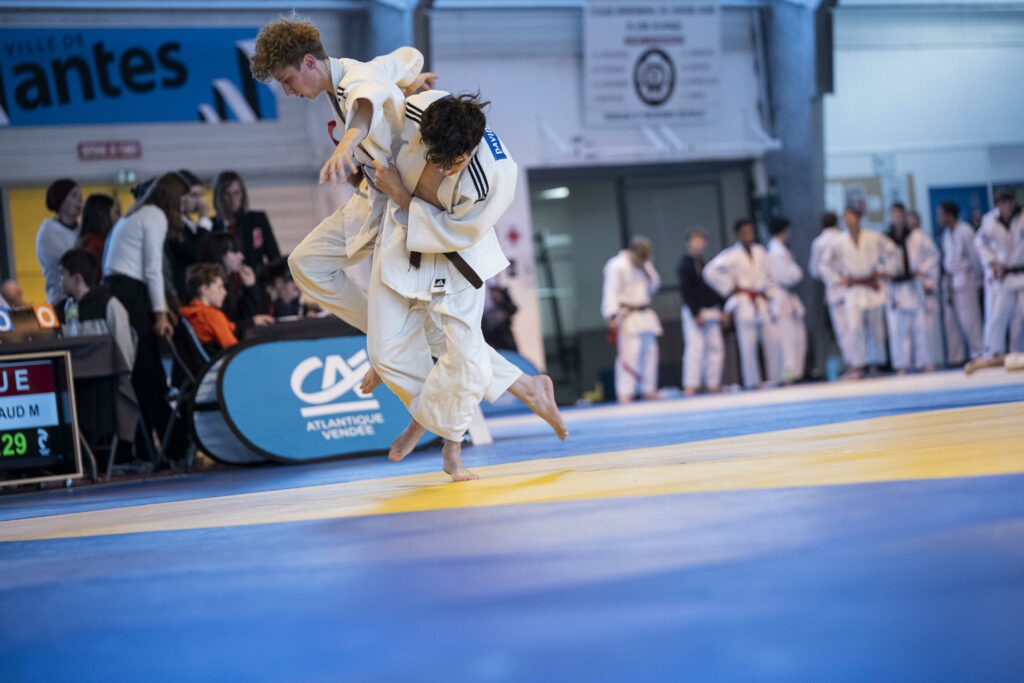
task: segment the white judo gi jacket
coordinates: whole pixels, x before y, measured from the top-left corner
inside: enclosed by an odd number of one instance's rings
[[[727,300],[723,309],[732,315],[737,323],[759,322],[768,323],[773,319],[768,303],[772,287],[772,283],[768,273],[768,255],[766,249],[759,244],[752,244],[749,252],[738,242],[718,253],[704,268],[703,275],[706,282]]]
[[[832,244],[845,232],[838,228],[825,228],[812,242],[808,266],[808,271],[811,277],[823,281],[825,288],[825,298],[828,305],[832,305],[842,303],[845,297],[844,288],[837,283],[829,281],[825,276],[822,269],[823,262],[834,255],[834,251],[831,250]]]
[[[843,279],[860,280],[889,272],[889,252],[890,248],[888,238],[877,232],[861,228],[857,244],[848,231],[844,231],[831,243],[829,255],[822,259],[820,267],[828,285],[839,288],[843,293],[843,301],[851,314],[869,309],[885,307],[886,299],[886,288],[880,280],[878,289],[862,284],[844,285]]]
[[[1007,263],[1013,246],[1012,224],[1019,218],[1020,214],[1011,220],[1011,226],[1007,227],[1001,222],[998,207],[985,214],[981,225],[974,238],[974,245],[984,269],[985,286],[988,286],[996,281],[992,267],[995,262]]]
[[[805,315],[805,309],[798,295],[792,291],[803,279],[803,271],[796,262],[787,246],[777,239],[773,237],[769,242],[767,250],[768,258],[767,263],[771,286],[769,296],[769,304],[773,317],[777,319],[790,318],[798,318],[802,319]]]
[[[1005,264],[1008,271],[998,284],[991,310],[985,322],[985,357],[999,356],[1006,352],[1006,336],[1011,324],[1018,326],[1017,330],[1011,330],[1011,351],[1020,352],[1022,331],[1019,327],[1024,313],[1024,214],[1019,214],[1013,220],[1004,245]]]
[[[641,269],[635,265],[627,249],[623,249],[606,263],[603,270],[603,285],[601,309],[602,315],[607,321],[617,315],[619,321],[618,334],[636,334],[651,333],[660,336],[663,331],[660,321],[655,311],[650,308],[651,296],[660,288],[660,277],[652,263],[648,260]]]
[[[457,252],[481,284],[509,266],[493,226],[512,203],[518,178],[518,168],[496,134],[488,129],[466,168],[460,174],[445,177],[436,193],[444,208],[440,209],[421,199],[413,197],[407,216],[398,215],[396,220],[386,220],[376,258],[380,259],[382,281],[401,296],[428,301],[437,293],[456,293],[471,287],[479,288],[445,255]],[[408,192],[414,190],[427,162],[419,130],[419,119],[425,109],[436,100],[449,95],[445,92],[434,90],[408,97],[402,147],[397,155],[395,165]],[[410,264],[413,252],[422,254],[418,268]]]
[[[373,113],[368,134],[356,149],[355,158],[362,166],[370,187],[365,186],[342,208],[346,255],[351,257],[376,237],[388,199],[372,190],[373,160],[390,165],[402,143],[401,134],[404,124],[405,97],[401,88],[412,83],[421,72],[424,56],[413,47],[401,47],[391,53],[377,57],[367,63],[354,60],[330,58],[331,77],[335,87],[334,96],[329,98],[336,116],[335,127],[328,128],[336,142],[340,141],[360,99],[372,103]]]
[[[974,232],[969,224],[961,220],[951,229],[944,229],[942,234],[943,256],[943,267],[950,276],[952,286],[954,290],[961,290],[980,286],[982,279],[982,269],[981,262],[975,247]]]
[[[926,304],[925,287],[933,292],[937,291],[940,277],[939,250],[932,240],[919,229],[908,232],[903,247],[890,239],[889,261],[887,270],[891,277],[887,289],[889,306],[893,309],[909,311],[923,311]],[[906,256],[906,263],[904,259],[904,249]]]

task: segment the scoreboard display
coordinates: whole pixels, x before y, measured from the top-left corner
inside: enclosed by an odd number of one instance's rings
[[[72,385],[70,359],[68,352],[43,353],[0,356],[0,484],[19,484],[58,479],[77,478],[83,476]]]

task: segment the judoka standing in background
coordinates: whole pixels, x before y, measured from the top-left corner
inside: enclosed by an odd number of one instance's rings
[[[939,224],[943,226],[942,244],[943,256],[943,266],[950,280],[953,313],[958,325],[961,336],[965,339],[970,359],[974,360],[982,356],[984,348],[982,318],[979,297],[982,276],[981,263],[975,248],[974,232],[970,225],[960,218],[960,206],[950,201],[940,204],[937,214]]]
[[[726,299],[725,310],[734,319],[739,349],[744,388],[755,389],[762,385],[762,376],[758,358],[758,343],[762,345],[765,358],[770,358],[779,352],[775,326],[771,316],[767,298],[771,284],[768,273],[767,252],[764,247],[757,243],[754,223],[748,219],[740,219],[734,225],[737,242],[721,252],[704,268],[704,280]]]
[[[983,359],[973,360],[965,369],[970,373],[979,368],[1002,364],[1007,350],[1007,332],[1012,342],[1016,335],[1024,335],[1024,330],[1018,328],[1024,318],[1024,214],[1019,213],[1012,221],[1004,253],[1005,261],[998,262],[995,271],[999,279],[998,291],[992,306],[991,314],[985,320],[985,333],[986,345]],[[1020,353],[1019,349],[1011,348],[1011,351]]]
[[[722,329],[724,301],[718,293],[705,282],[702,276],[706,261],[707,235],[703,229],[697,228],[687,233],[687,251],[679,265],[678,277],[683,303],[681,313],[684,345],[683,362],[683,387],[686,395],[694,395],[704,386],[710,394],[720,391],[723,370],[724,348]]]
[[[788,248],[791,221],[784,218],[776,218],[770,225],[771,238],[768,244],[768,269],[773,286],[769,298],[769,306],[775,321],[778,338],[778,353],[766,359],[768,379],[774,384],[789,384],[803,379],[807,349],[807,332],[805,322],[805,309],[799,297],[793,290],[803,280],[803,272]]]
[[[887,238],[879,233],[863,229],[860,224],[861,216],[859,209],[851,207],[844,212],[844,222],[848,228],[830,246],[830,253],[822,260],[821,271],[831,286],[841,288],[849,335],[845,379],[860,379],[867,367],[884,365],[886,340],[885,321],[886,288],[883,281],[887,271]]]
[[[842,286],[827,279],[822,271],[822,265],[826,258],[832,257],[831,245],[844,233],[838,226],[838,216],[833,212],[825,212],[822,217],[822,231],[812,242],[808,270],[811,277],[822,281],[825,288],[825,298],[835,341],[846,363],[850,355],[848,346],[849,334],[848,319],[845,310],[845,294]]]
[[[984,215],[981,226],[975,237],[974,243],[984,268],[984,340],[986,357],[990,357],[992,349],[1006,349],[1006,339],[997,340],[989,335],[999,330],[1006,335],[1006,325],[992,325],[1000,291],[1004,285],[1006,272],[1015,244],[1015,238],[1012,227],[1014,221],[1020,214],[1014,194],[1005,190],[999,193],[996,200],[996,208]],[[1011,309],[1008,323],[1010,338],[1010,351],[1024,352],[1024,311]]]
[[[660,286],[660,278],[651,261],[651,243],[646,237],[634,237],[628,246],[607,262],[603,270],[602,314],[616,339],[615,385],[617,398],[621,404],[633,401],[639,389],[645,399],[657,399],[658,363],[659,359],[658,338],[663,331],[657,315],[650,305],[652,296]]]
[[[918,230],[911,231],[907,225],[905,206],[895,202],[890,209],[890,226],[887,235],[893,246],[889,265],[890,279],[888,289],[887,315],[891,365],[900,374],[906,373],[911,367],[924,371],[934,370],[931,331],[926,313],[927,297],[937,291],[939,272],[939,253],[935,244]]]

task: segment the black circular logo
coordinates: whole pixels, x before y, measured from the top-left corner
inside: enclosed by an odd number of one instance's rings
[[[634,84],[637,94],[642,101],[653,106],[659,106],[665,103],[671,96],[675,86],[675,68],[668,54],[661,49],[653,48],[641,54],[634,68]]]

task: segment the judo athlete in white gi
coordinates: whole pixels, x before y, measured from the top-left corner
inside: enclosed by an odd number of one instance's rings
[[[885,318],[886,290],[883,280],[887,272],[888,254],[887,238],[881,234],[861,228],[859,210],[849,207],[843,215],[847,230],[830,245],[830,253],[822,260],[821,269],[830,286],[841,288],[849,335],[846,361],[847,371],[843,377],[847,379],[859,379],[867,366],[880,366],[884,364],[886,339]]]
[[[1007,333],[1014,322],[1020,320],[1024,313],[1024,214],[1018,213],[1011,223],[1008,240],[1004,246],[1005,261],[1000,261],[995,264],[995,271],[1000,281],[991,314],[986,320],[985,334],[986,346],[983,358],[971,362],[964,369],[969,373],[984,367],[1002,364],[1007,348]],[[1014,353],[1021,352],[1013,348]]]
[[[822,231],[812,242],[808,266],[808,271],[811,277],[822,281],[825,288],[825,300],[828,308],[830,321],[836,343],[845,362],[851,355],[848,347],[849,333],[848,317],[845,311],[845,293],[843,288],[836,283],[828,280],[822,271],[822,265],[825,259],[834,255],[831,245],[844,233],[838,226],[838,216],[833,212],[825,212],[822,217]]]
[[[405,92],[414,92],[435,79],[434,74],[422,73],[423,56],[416,49],[406,46],[366,63],[328,57],[315,26],[307,20],[280,18],[265,25],[257,37],[251,68],[257,80],[275,79],[287,94],[314,99],[325,93],[336,116],[326,129],[334,140],[336,128],[341,139],[320,172],[320,183],[347,178],[358,190],[340,209],[320,223],[289,255],[289,268],[298,287],[324,308],[360,330],[366,331],[366,295],[346,274],[344,270],[370,256],[388,199],[363,177],[367,166],[375,160],[388,163],[398,150],[403,122]]]
[[[320,173],[321,183],[346,177],[358,190],[340,209],[320,223],[289,255],[289,266],[298,287],[322,307],[362,332],[367,331],[367,300],[365,292],[345,274],[345,269],[372,255],[388,199],[364,176],[373,174],[372,161],[392,162],[401,144],[401,133],[405,123],[405,97],[436,81],[434,73],[421,72],[423,57],[415,48],[404,47],[366,63],[328,57],[320,42],[318,29],[306,20],[281,18],[266,24],[258,35],[252,63],[253,74],[262,80],[275,78],[287,94],[312,99],[326,93],[336,117],[327,128],[333,140],[338,126],[342,139]],[[552,382],[547,376],[528,377],[498,353],[490,349],[495,378],[485,397],[492,402],[508,390],[551,425],[560,439],[566,439],[568,432],[555,404]],[[436,355],[441,353],[445,337],[428,319],[428,337]],[[367,395],[380,381],[372,370],[360,390]]]
[[[886,308],[889,336],[890,363],[897,373],[903,374],[913,368],[924,371],[934,371],[933,344],[926,309],[930,296],[937,291],[939,275],[939,251],[933,242],[919,230],[911,231],[906,221],[905,208],[897,203],[890,208],[891,225],[887,236],[892,246],[889,263],[888,299]]]
[[[513,200],[519,169],[498,137],[486,127],[481,103],[473,96],[453,97],[442,91],[430,91],[407,98],[403,143],[392,169],[376,162],[376,183],[391,198],[378,240],[369,289],[368,349],[371,362],[383,381],[406,405],[415,421],[409,430],[426,429],[444,438],[444,469],[456,482],[476,478],[461,462],[461,442],[474,412],[492,380],[492,365],[480,326],[486,293],[482,283],[508,266],[493,226]],[[434,364],[424,329],[426,319],[435,318],[446,337],[443,351]]]
[[[602,316],[608,323],[616,342],[615,384],[618,403],[631,403],[639,389],[645,399],[652,400],[657,398],[657,388],[659,352],[657,339],[663,331],[657,315],[650,305],[651,297],[660,287],[660,277],[651,262],[651,242],[644,237],[634,237],[627,248],[622,250],[606,263],[603,270]]]
[[[708,263],[703,272],[704,280],[726,300],[725,311],[731,315],[735,325],[739,349],[743,384],[746,389],[758,388],[762,383],[762,376],[758,358],[758,346],[760,342],[765,358],[771,358],[780,353],[778,345],[775,322],[772,318],[768,298],[771,282],[768,274],[767,251],[755,241],[755,230],[753,222],[748,219],[741,219],[733,226],[738,240],[734,245],[724,250]]]
[[[703,275],[706,259],[707,234],[700,228],[689,231],[687,238],[687,252],[680,262],[678,277],[683,303],[681,314],[684,346],[683,361],[683,386],[685,395],[696,395],[703,385],[710,394],[720,392],[724,362],[724,345],[722,325],[726,317],[722,310],[724,301],[719,294],[704,281]]]
[[[770,225],[771,238],[768,244],[768,271],[773,286],[769,294],[769,306],[776,325],[778,343],[777,354],[766,359],[768,380],[775,384],[789,384],[803,379],[807,350],[807,331],[805,323],[805,309],[798,295],[793,290],[803,278],[803,272],[787,246],[790,234],[790,221],[784,218],[776,218]]]
[[[961,334],[965,341],[970,359],[980,358],[984,350],[984,342],[981,309],[979,302],[979,291],[982,279],[982,268],[974,243],[974,231],[968,223],[960,219],[960,206],[954,202],[943,202],[938,209],[938,222],[944,227],[942,237],[943,267],[950,278],[953,312]]]
[[[1001,191],[997,196],[996,207],[983,217],[981,226],[975,236],[975,246],[984,268],[984,281],[985,357],[992,358],[995,349],[1006,349],[1006,340],[993,340],[989,334],[1000,330],[1004,336],[1007,331],[1004,325],[992,325],[1000,292],[1006,281],[1005,272],[1015,245],[1015,238],[1013,234],[1013,222],[1021,216],[1013,192]],[[1024,352],[1024,313],[1013,309],[1009,322],[1010,350],[1014,352]]]

